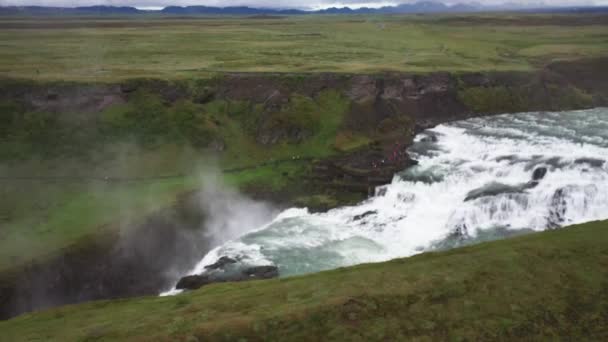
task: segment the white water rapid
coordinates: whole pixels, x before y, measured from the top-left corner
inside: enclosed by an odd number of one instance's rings
[[[442,125],[418,135],[410,153],[420,164],[395,176],[391,184],[377,188],[375,196],[355,206],[337,208],[326,213],[312,214],[305,209],[288,209],[268,224],[220,246],[209,252],[190,274],[198,274],[221,256],[229,256],[246,265],[277,265],[281,276],[301,274],[367,262],[373,262],[408,256],[425,251],[450,247],[532,231],[539,231],[608,217],[608,109],[599,109],[554,113],[527,113],[478,118]]]

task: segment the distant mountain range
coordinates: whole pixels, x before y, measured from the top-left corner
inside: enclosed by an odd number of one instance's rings
[[[202,6],[186,6],[188,7],[172,6],[166,7],[159,12],[170,14],[235,14],[243,15],[276,14],[291,15],[314,14],[367,14],[414,13],[429,13],[452,12],[469,12],[482,10],[485,7],[478,5],[460,4],[452,6],[448,6],[439,2],[424,1],[411,4],[404,4],[396,6],[389,6],[378,8],[369,8],[365,7],[354,9],[347,7],[336,8],[336,7],[313,11],[308,11],[293,9],[269,9],[245,7],[227,7],[223,8]]]
[[[337,15],[344,14],[403,14],[426,13],[460,13],[490,11],[515,11],[538,12],[581,13],[604,12],[608,13],[608,7],[542,7],[538,8],[528,7],[523,7],[513,4],[507,4],[499,6],[485,6],[479,3],[464,3],[452,5],[447,5],[440,2],[430,1],[419,1],[421,2],[376,8],[369,8],[365,7],[354,9],[347,7],[338,8],[334,7],[320,10],[310,11],[295,9],[278,9],[249,7],[245,6],[229,7],[187,6],[169,6],[159,10],[143,10],[132,7],[102,6],[72,7],[17,6],[0,7],[0,15],[130,15],[150,13],[156,13],[170,15],[292,15],[325,14]]]

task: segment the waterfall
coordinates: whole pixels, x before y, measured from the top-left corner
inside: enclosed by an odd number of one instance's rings
[[[420,164],[395,175],[391,184],[377,188],[374,196],[357,205],[337,208],[325,213],[310,214],[306,209],[291,208],[285,211],[268,224],[217,247],[206,256],[191,273],[198,273],[222,256],[229,256],[246,265],[277,265],[282,276],[301,274],[367,262],[373,262],[408,256],[426,251],[445,248],[533,231],[540,231],[583,222],[608,218],[608,109],[599,108],[581,111],[508,114],[444,124],[419,134],[408,151]]]

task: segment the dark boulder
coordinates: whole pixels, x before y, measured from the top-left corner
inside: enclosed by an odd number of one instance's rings
[[[192,290],[197,289],[205,285],[212,283],[212,282],[208,276],[198,275],[189,275],[191,276],[186,276],[180,279],[175,288],[180,290],[187,289]]]
[[[568,204],[566,199],[569,194],[570,188],[568,187],[564,187],[556,190],[552,197],[549,215],[548,220],[548,228],[556,228],[560,226],[564,223],[566,219],[567,207]]]
[[[474,200],[483,197],[497,196],[498,195],[512,193],[519,193],[523,191],[521,187],[509,185],[504,184],[496,182],[491,182],[479,188],[471,190],[465,197],[465,202]]]
[[[208,270],[201,274],[197,275],[192,275],[186,276],[180,279],[176,286],[176,289],[183,290],[194,290],[208,284],[226,282],[235,282],[251,280],[277,278],[279,275],[278,267],[269,265],[265,266],[256,266],[248,267],[236,272],[227,272],[219,269],[226,265],[231,265],[236,262],[235,260],[227,257],[223,257],[214,264],[206,267]],[[210,269],[209,266],[217,267],[214,269]]]
[[[214,270],[219,269],[223,269],[225,265],[233,264],[237,262],[238,261],[229,257],[223,256],[222,256],[214,263],[205,267],[205,269]]]
[[[507,161],[511,164],[516,163],[514,162],[520,161],[520,158],[516,155],[503,155],[505,156],[500,156],[495,159],[497,163],[498,162]]]
[[[525,190],[531,189],[537,186],[540,183],[537,181],[532,181],[516,185],[509,185],[497,182],[491,182],[479,188],[471,190],[465,197],[465,202],[475,200],[479,198],[496,196],[506,194],[518,194],[525,193]]]
[[[598,168],[602,167],[605,163],[605,160],[593,158],[578,158],[580,159],[576,159],[575,162],[577,164],[585,164],[591,167],[595,167]]]
[[[369,211],[367,211],[361,214],[357,215],[356,214],[353,218],[353,221],[357,221],[362,219],[368,216],[373,215],[377,213],[377,211],[373,210]]]
[[[540,167],[536,169],[535,169],[532,176],[532,180],[534,181],[538,181],[544,178],[547,172],[547,168],[545,167]]]
[[[431,143],[436,143],[438,142],[438,138],[436,134],[434,134],[428,133],[426,136],[421,139],[420,138],[420,142]]]
[[[380,197],[381,197],[385,196],[387,192],[387,188],[383,186],[384,187],[380,187],[376,188],[376,191],[375,196]]]

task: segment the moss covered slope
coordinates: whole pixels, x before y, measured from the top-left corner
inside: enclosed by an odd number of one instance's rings
[[[511,340],[521,338],[606,338],[608,333],[608,223],[604,221],[442,252],[425,254],[378,264],[368,264],[294,278],[206,286],[197,291],[173,297],[136,299],[87,303],[24,316],[0,323],[1,340],[13,341],[20,340],[186,340],[190,341],[227,340],[317,340],[324,338],[339,340],[431,339],[438,340]]]

